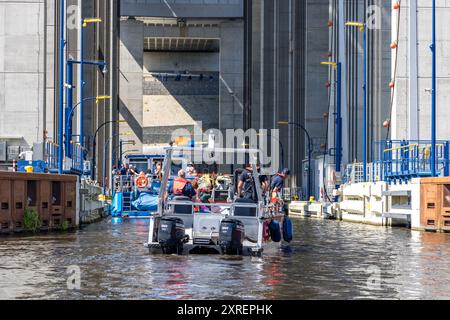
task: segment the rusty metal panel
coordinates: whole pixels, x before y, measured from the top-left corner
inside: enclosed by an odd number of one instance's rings
[[[20,232],[24,230],[23,217],[26,206],[30,205],[37,210],[43,223],[42,230],[59,230],[66,219],[75,226],[76,220],[76,185],[78,176],[8,172],[0,171],[0,234],[3,228],[9,232]],[[55,200],[54,186],[57,196]]]
[[[436,184],[428,183],[430,184],[421,184],[421,225],[423,229],[436,231],[439,230],[441,222],[442,198],[442,187]]]
[[[52,212],[50,218],[50,224],[49,228],[52,230],[60,230],[63,222],[63,210],[62,206],[53,206],[52,208]]]
[[[69,182],[65,182],[64,185],[64,206],[65,204],[64,212],[64,216],[65,220],[69,223],[70,227],[75,227],[76,225],[76,183]]]
[[[59,181],[51,181],[51,190],[52,204],[50,212],[51,214],[50,228],[53,230],[59,230],[62,225],[64,217],[64,202],[63,187],[63,183]]]
[[[51,218],[50,214],[50,210],[52,202],[51,185],[50,181],[40,181],[38,191],[39,189],[38,202],[38,209],[40,216],[42,224],[41,230],[49,230]]]
[[[26,204],[26,182],[23,180],[14,180],[12,183],[13,188],[12,189],[12,218],[13,228],[15,232],[23,231],[23,221],[24,211]]]
[[[12,226],[12,220],[11,209],[12,205],[11,192],[11,180],[0,180],[0,233],[10,233]]]

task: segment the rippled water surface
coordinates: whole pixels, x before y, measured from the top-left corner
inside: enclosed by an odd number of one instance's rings
[[[233,259],[216,256],[150,256],[143,245],[147,237],[148,221],[140,220],[117,223],[107,220],[98,224],[91,225],[75,233],[59,235],[51,234],[32,237],[16,237],[0,238],[0,298],[5,299],[251,299],[365,299],[370,298],[393,299],[450,299],[450,235],[413,232],[401,229],[388,229],[340,222],[295,220],[296,238],[292,245],[292,253],[282,253],[263,258],[241,258]],[[71,266],[78,266],[81,271],[81,289],[77,291],[67,290],[67,268]]]

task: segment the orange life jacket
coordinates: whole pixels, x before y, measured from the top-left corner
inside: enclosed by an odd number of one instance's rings
[[[180,178],[174,179],[173,190],[174,195],[183,195],[183,191],[185,187],[188,182],[186,179]]]

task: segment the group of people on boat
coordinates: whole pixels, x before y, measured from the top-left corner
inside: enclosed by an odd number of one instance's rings
[[[178,175],[168,187],[168,193],[173,196],[178,197],[182,196],[190,199],[196,202],[209,203],[212,197],[212,193],[215,186],[207,179],[201,180],[201,178],[196,172],[192,165],[193,170],[179,170]],[[284,183],[290,174],[290,170],[286,168],[271,178],[265,175],[259,175],[259,181],[264,199],[266,199],[270,191],[270,202],[274,205],[279,204],[282,198],[282,192],[284,188]],[[233,190],[233,196],[251,202],[258,202],[256,187],[253,176],[253,168],[247,165],[246,169],[238,170],[239,173],[237,181],[237,185]],[[213,175],[213,179],[218,176],[217,175]],[[194,171],[196,174],[192,175]]]
[[[134,185],[141,189],[150,188],[150,182],[154,179],[161,180],[163,175],[161,162],[155,162],[153,169],[148,169],[146,172],[142,171],[138,173],[135,166],[125,163],[118,169],[115,165],[113,168],[112,174],[114,181],[116,191],[120,191],[118,189],[126,190],[131,191]]]
[[[167,191],[170,196],[188,198],[195,202],[204,203],[210,203],[213,197],[212,194],[216,187],[217,174],[212,174],[204,175],[199,173],[193,163],[189,163],[186,168],[179,170],[176,178],[169,182]],[[152,169],[147,170],[147,172],[137,172],[135,167],[127,163],[123,164],[120,169],[114,168],[113,173],[116,190],[131,191],[135,187],[142,191],[148,191],[151,186],[153,180],[162,180],[163,172],[162,163],[155,162]],[[253,174],[253,167],[249,165],[244,168],[236,170],[236,178],[235,185],[231,188],[229,200],[242,199],[241,201],[251,202],[255,203],[259,201]],[[264,201],[270,202],[274,207],[282,203],[282,194],[284,187],[285,180],[289,178],[290,174],[290,170],[286,168],[270,178],[266,175],[259,175],[259,181]],[[261,167],[257,166],[258,173]]]

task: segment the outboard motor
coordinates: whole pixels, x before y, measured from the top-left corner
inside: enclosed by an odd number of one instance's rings
[[[223,253],[229,255],[241,255],[243,250],[243,244],[245,237],[245,229],[244,225],[241,221],[233,219],[224,219],[221,223],[219,237],[219,245]]]
[[[164,254],[181,254],[183,251],[183,245],[186,241],[185,228],[183,220],[179,218],[162,218],[159,225],[158,234],[158,241],[161,246],[162,250]]]

